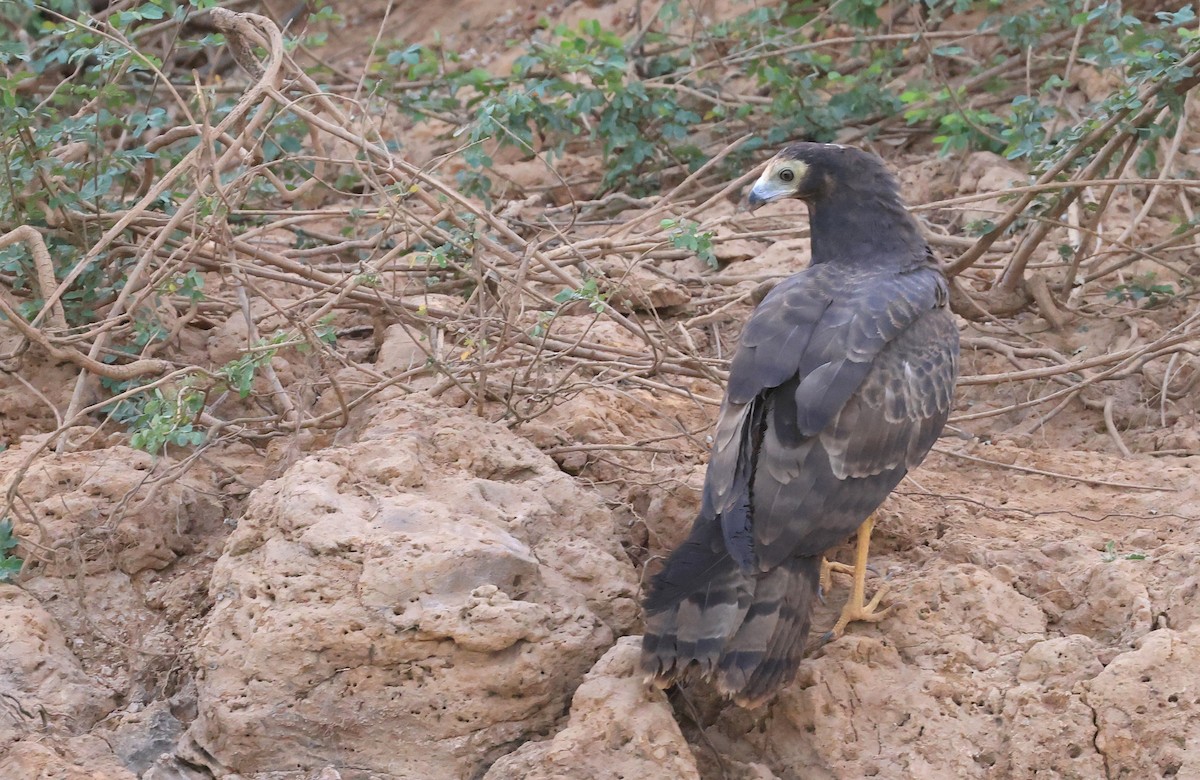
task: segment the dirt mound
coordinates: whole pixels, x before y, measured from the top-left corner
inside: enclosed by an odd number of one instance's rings
[[[637,617],[635,573],[620,553],[616,523],[595,497],[582,490],[523,439],[466,413],[407,397],[375,408],[357,443],[302,460],[255,492],[212,576],[214,608],[197,646],[199,714],[189,734],[213,761],[213,771],[280,772],[299,778],[326,766],[355,766],[384,778],[469,776],[513,746],[553,727],[587,670]]]

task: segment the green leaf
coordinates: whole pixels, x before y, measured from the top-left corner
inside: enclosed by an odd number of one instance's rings
[[[19,541],[12,533],[13,529],[12,522],[6,518],[0,521],[0,582],[12,581],[20,571],[23,565],[23,559],[18,556],[9,554],[9,551],[13,549],[18,545]]]
[[[13,524],[9,519],[0,520],[0,553],[5,553],[18,545],[19,540],[14,537],[13,532]]]
[[[8,582],[13,580],[21,571],[23,564],[23,559],[15,556],[0,557],[0,582]]]
[[[153,3],[149,3],[139,7],[138,11],[143,19],[150,20],[160,20],[166,17],[166,11],[161,7]]]

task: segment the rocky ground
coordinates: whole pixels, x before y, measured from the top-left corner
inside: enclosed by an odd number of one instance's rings
[[[699,681],[665,693],[645,687],[637,671],[642,582],[656,560],[683,536],[695,513],[720,382],[698,377],[680,393],[642,384],[580,380],[535,418],[516,424],[496,405],[479,407],[465,390],[425,379],[384,391],[352,412],[335,435],[294,434],[262,442],[228,442],[195,460],[182,448],[152,459],[99,419],[73,429],[62,454],[46,444],[76,372],[41,355],[0,376],[0,488],[19,490],[25,521],[16,528],[28,566],[14,584],[0,584],[0,778],[27,780],[354,780],[699,778],[741,780],[1198,778],[1200,768],[1200,419],[1191,393],[1163,401],[1156,388],[1196,373],[1190,358],[1150,361],[1126,378],[1087,388],[1046,420],[1054,402],[975,419],[971,416],[1050,393],[1054,383],[967,382],[960,388],[952,431],[888,501],[874,539],[872,588],[886,581],[891,614],[825,644],[819,632],[833,623],[849,588],[840,580],[819,609],[810,651],[796,682],[768,706],[748,712],[720,701]],[[755,238],[721,243],[716,272],[692,257],[661,262],[658,273],[613,266],[629,292],[628,312],[651,311],[710,353],[728,356],[761,279],[803,267],[805,238]],[[962,320],[965,377],[987,377],[1015,367],[994,340],[1014,331],[1073,358],[1123,349],[1189,322],[1195,305],[1185,299],[1137,316],[1075,318],[1059,330],[1031,313],[998,323]],[[912,204],[1003,189],[1022,172],[992,154],[945,160],[910,152],[889,157]],[[357,363],[386,377],[423,360],[409,328],[380,326]],[[318,359],[291,352],[274,363],[283,387],[319,410],[337,407]],[[247,339],[234,317],[185,343],[192,362],[226,362]],[[584,310],[560,317],[560,330],[615,349],[639,350],[641,341]],[[759,216],[769,228],[802,224],[804,207],[788,204]],[[701,299],[732,291],[731,305],[698,321]],[[547,184],[546,171],[511,165],[516,184]],[[1146,241],[1172,228],[1152,215],[1138,228]],[[733,202],[702,216],[735,216]],[[302,294],[280,285],[280,299]],[[849,544],[831,553],[848,561]]]

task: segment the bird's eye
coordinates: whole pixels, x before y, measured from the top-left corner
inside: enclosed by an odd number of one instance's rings
[[[795,175],[793,170],[786,168],[779,171],[779,178],[784,182],[789,182],[793,181]]]

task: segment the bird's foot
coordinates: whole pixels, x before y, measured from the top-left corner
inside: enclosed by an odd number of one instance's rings
[[[890,614],[894,605],[879,609],[879,605],[889,588],[889,584],[883,583],[868,603],[864,604],[861,598],[855,599],[853,595],[844,607],[840,618],[830,631],[824,636],[825,642],[842,637],[847,626],[852,622],[879,622]]]
[[[854,575],[855,570],[854,566],[822,558],[821,569],[819,579],[819,593],[823,602],[824,595],[828,593],[832,585],[832,576],[834,572]]]

